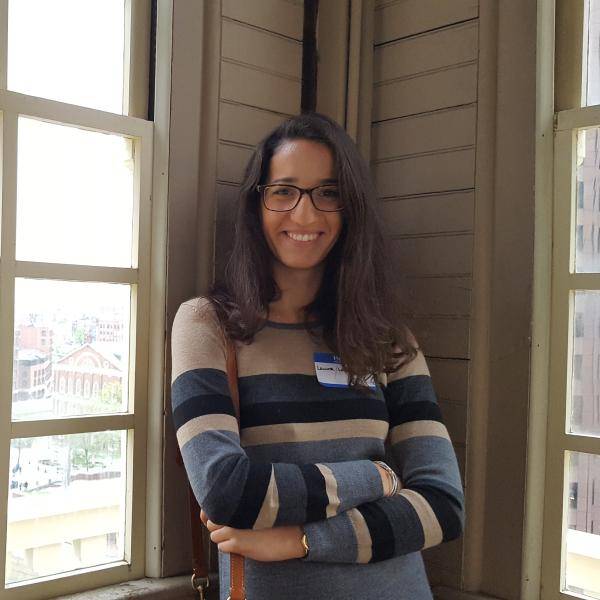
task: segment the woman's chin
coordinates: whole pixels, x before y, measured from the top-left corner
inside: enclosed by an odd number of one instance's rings
[[[309,271],[317,268],[322,264],[324,259],[315,261],[315,260],[308,261],[308,260],[288,258],[286,257],[279,257],[278,260],[281,266],[288,269]]]

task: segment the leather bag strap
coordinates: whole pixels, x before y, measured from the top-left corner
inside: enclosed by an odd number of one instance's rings
[[[201,600],[205,598],[204,594],[209,584],[208,572],[209,568],[202,542],[202,522],[200,518],[200,508],[193,491],[188,481],[189,494],[190,520],[192,537],[193,563],[192,586],[197,590]],[[244,573],[244,558],[241,554],[230,553],[230,590],[228,600],[246,600]],[[239,397],[237,374],[237,359],[235,345],[229,338],[225,336],[227,352],[226,368],[229,386],[239,427],[240,418]],[[183,467],[183,460],[178,447],[176,460],[179,465]]]
[[[230,590],[228,600],[246,600],[245,590],[244,569],[244,558],[241,554],[230,553]],[[239,429],[240,421],[240,413],[239,396],[237,372],[237,359],[235,345],[229,338],[226,338],[227,344],[227,372],[230,391],[234,406]]]

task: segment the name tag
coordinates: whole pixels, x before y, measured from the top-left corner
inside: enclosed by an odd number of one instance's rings
[[[320,384],[327,387],[349,387],[349,379],[348,375],[342,368],[339,357],[331,353],[315,352],[314,357],[315,369],[317,378]],[[365,382],[368,387],[373,388],[377,388],[373,376],[370,376]]]

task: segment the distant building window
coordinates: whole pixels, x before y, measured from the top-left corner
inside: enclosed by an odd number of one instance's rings
[[[577,312],[575,318],[575,337],[584,337],[584,328],[583,313],[581,312]]]
[[[582,362],[583,356],[580,354],[576,354],[575,356],[574,354],[573,367],[573,378],[577,380],[581,380],[582,370]]]
[[[577,204],[578,208],[584,208],[584,182],[582,181],[578,181],[577,184]]]
[[[583,421],[583,396],[579,395],[574,395],[572,399],[571,414],[571,426],[574,428],[581,428]]]
[[[583,225],[577,225],[576,241],[577,245],[577,250],[582,251],[584,247],[584,234]]]
[[[578,486],[578,482],[571,482],[570,484],[569,499],[569,507],[575,509],[577,508]]]

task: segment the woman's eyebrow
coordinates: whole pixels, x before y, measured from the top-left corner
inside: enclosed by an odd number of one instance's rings
[[[279,178],[272,181],[271,183],[282,182],[296,182],[298,179],[294,177],[282,177],[284,178]],[[338,183],[338,180],[334,178],[328,178],[324,179],[321,179],[320,182],[321,184],[330,183]]]

